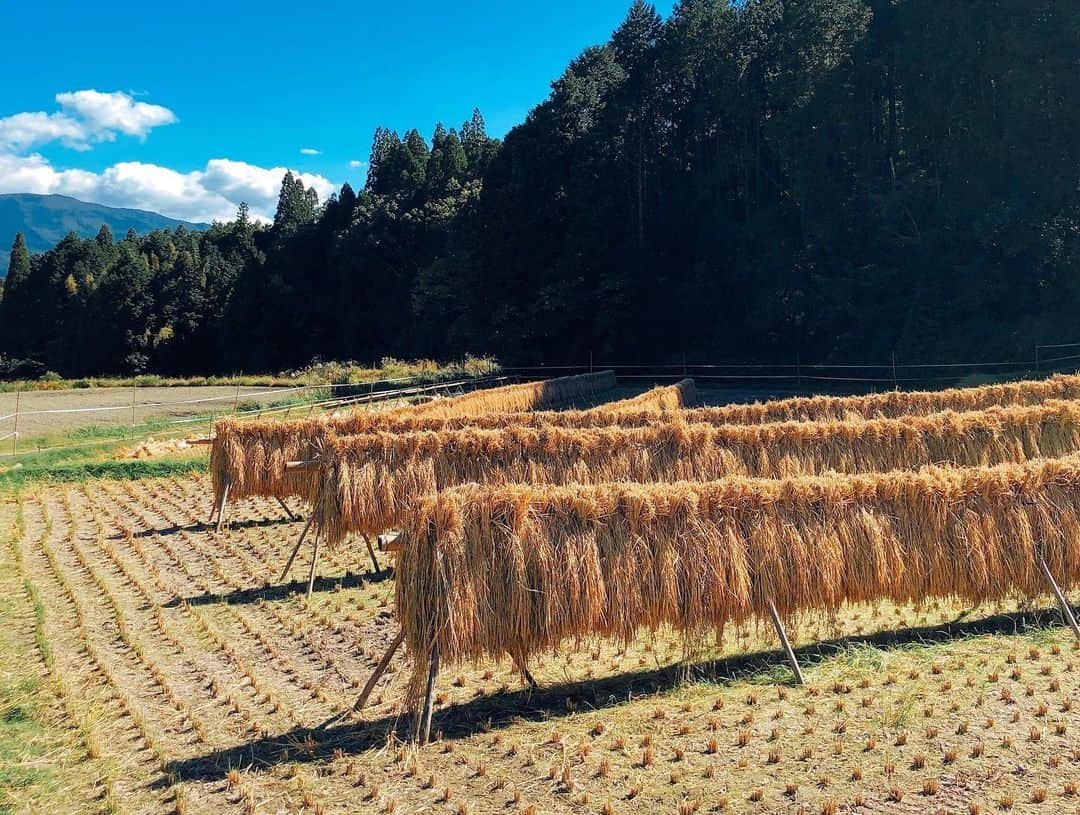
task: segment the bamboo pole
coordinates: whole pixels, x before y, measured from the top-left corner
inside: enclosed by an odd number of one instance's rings
[[[524,661],[519,661],[517,657],[512,657],[512,661],[516,670],[521,674],[525,681],[533,691],[539,689],[539,685],[531,673]]]
[[[375,574],[379,573],[381,569],[374,549],[370,538],[366,535],[362,535],[367,547],[367,549],[371,558],[373,566],[373,570]]]
[[[225,510],[231,485],[231,480],[227,480],[223,492],[218,511],[216,531],[220,532],[223,527],[225,516]]]
[[[300,535],[300,536],[283,570],[278,582],[284,582],[285,579],[298,553],[313,522],[313,515],[308,520]]]
[[[767,597],[766,601],[768,609],[778,636],[780,640],[790,666],[794,673],[798,684],[804,684],[804,678],[797,660],[773,601],[772,599]]]
[[[298,520],[298,516],[295,515],[289,508],[283,499],[279,496],[275,496],[275,500],[278,502],[281,507],[285,512],[290,520]]]
[[[359,712],[363,708],[378,682],[387,670],[394,655],[403,642],[405,634],[404,629],[401,629],[386,651],[367,682],[352,709],[353,712]]]
[[[17,454],[17,447],[19,420],[21,394],[21,390],[16,390],[16,402],[14,418],[14,425],[12,437],[12,453],[13,455]]]
[[[1077,640],[1080,641],[1080,627],[1072,610],[1065,596],[1052,575],[1041,553],[1037,551],[1036,556],[1039,567],[1048,583],[1057,600],[1063,616],[1067,624],[1071,629]]]
[[[415,739],[421,746],[428,743],[430,735],[435,688],[435,684],[439,668],[439,647],[437,642],[432,646],[425,698],[421,714],[416,723]]]

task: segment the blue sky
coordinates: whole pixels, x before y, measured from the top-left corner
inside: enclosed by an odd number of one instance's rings
[[[69,3],[0,1],[6,34],[0,57],[0,192],[59,192],[112,205],[151,208],[170,216],[201,220],[228,215],[242,197],[263,215],[270,214],[282,168],[298,170],[323,193],[347,180],[362,185],[374,128],[381,125],[402,131],[415,126],[428,137],[437,121],[456,127],[478,106],[484,114],[491,134],[501,136],[547,95],[550,83],[582,48],[605,40],[624,16],[631,0],[551,1],[541,4],[414,1],[410,3],[323,2],[303,3]],[[668,15],[672,3],[662,2],[657,10]]]

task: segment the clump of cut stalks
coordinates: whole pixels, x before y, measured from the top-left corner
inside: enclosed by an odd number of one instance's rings
[[[1038,596],[1045,592],[1037,552],[1066,589],[1080,582],[1080,456],[983,468],[928,468],[918,471],[771,480],[734,478],[708,483],[646,484],[463,486],[426,499],[406,527],[396,569],[396,609],[414,665],[406,703],[417,703],[435,644],[442,665],[511,655],[522,666],[530,655],[598,635],[629,643],[641,628],[669,626],[683,633],[688,647],[726,624],[766,618],[769,597],[784,618],[809,609],[835,609],[843,603],[890,601],[900,604],[945,596],[976,604],[1017,595]]]
[[[395,432],[435,431],[472,426],[484,428],[555,425],[574,427],[604,426],[626,422],[642,426],[657,421],[659,411],[692,404],[696,396],[693,380],[685,380],[673,386],[655,388],[631,400],[615,402],[587,411],[543,411],[520,413],[492,413],[444,418],[417,415],[413,408],[389,412],[358,412],[341,418],[314,418],[286,421],[240,421],[225,418],[216,424],[209,460],[216,505],[221,499],[226,483],[230,483],[231,498],[257,497],[300,498],[311,501],[318,484],[312,471],[300,469],[285,471],[284,462],[313,459],[318,453],[321,439],[328,430],[343,437],[376,431]],[[627,401],[635,404],[632,412],[624,413]]]
[[[893,419],[750,425],[689,425],[677,420],[638,428],[600,428],[514,427],[497,430],[467,429],[420,433],[376,433],[324,439],[315,476],[319,481],[313,519],[328,544],[335,545],[351,533],[375,535],[405,523],[409,512],[422,499],[438,491],[471,482],[491,484],[522,483],[541,485],[619,481],[646,482],[707,481],[733,475],[773,478],[834,472],[858,473],[910,469],[941,463],[968,466],[1018,462],[1040,456],[1056,456],[1080,450],[1080,403],[1056,402],[1045,405]]]
[[[742,424],[785,421],[816,421],[828,419],[892,417],[907,415],[924,415],[948,410],[971,411],[998,406],[1038,404],[1052,399],[1067,400],[1080,399],[1080,375],[1056,375],[1044,380],[1028,380],[1011,383],[934,391],[891,391],[877,394],[844,397],[828,396],[797,397],[750,404],[731,405],[708,409],[709,421]]]

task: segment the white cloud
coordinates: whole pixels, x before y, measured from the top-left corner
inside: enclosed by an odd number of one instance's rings
[[[0,118],[0,148],[20,153],[34,146],[56,141],[75,150],[88,150],[94,142],[113,141],[119,133],[144,139],[152,128],[177,122],[177,116],[168,108],[143,102],[136,102],[131,95],[123,92],[103,93],[92,89],[57,94],[55,98],[62,110],[58,112],[23,112]]]
[[[317,149],[308,147],[303,147],[305,148],[301,148],[299,152],[303,155],[310,156],[316,156],[321,154],[321,151]]]
[[[42,155],[28,152],[34,146],[57,141],[76,150],[89,150],[92,144],[115,140],[118,134],[144,139],[153,128],[178,121],[170,109],[135,100],[131,93],[83,90],[55,95],[61,110],[53,113],[27,112],[0,118],[0,191],[65,195],[105,205],[152,210],[171,217],[198,222],[233,219],[240,202],[247,202],[255,219],[272,220],[286,166],[262,167],[225,158],[210,159],[202,170],[183,172],[156,164],[141,162],[118,162],[97,173],[79,169],[59,169]],[[313,187],[323,201],[338,187],[322,175],[295,172],[307,187]],[[302,154],[318,155],[317,149],[303,148]]]
[[[262,220],[272,220],[285,167],[265,168],[243,162],[226,159],[211,159],[204,169],[184,173],[160,165],[138,162],[124,162],[113,165],[98,173],[75,169],[65,170],[55,169],[42,155],[17,156],[0,153],[0,192],[30,192],[44,194],[61,194],[102,204],[152,210],[171,217],[198,222],[232,219],[240,202],[247,201],[254,216]],[[298,173],[306,186],[314,188],[323,201],[336,189],[336,185],[321,175]]]
[[[66,112],[70,112],[82,120],[92,135],[98,140],[113,140],[117,132],[144,139],[152,128],[177,122],[177,116],[168,108],[143,102],[136,102],[130,95],[121,91],[106,93],[91,89],[57,94],[56,100]]]
[[[368,162],[354,159],[349,161],[349,167],[355,169],[362,168],[367,166]]]

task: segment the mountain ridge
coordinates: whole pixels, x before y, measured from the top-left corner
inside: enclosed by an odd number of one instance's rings
[[[172,218],[147,210],[113,207],[55,194],[8,193],[0,195],[0,276],[6,276],[10,258],[10,248],[16,232],[24,232],[30,253],[42,252],[51,248],[69,233],[73,231],[81,237],[93,237],[103,224],[107,224],[119,239],[132,227],[141,235],[159,228],[175,228],[182,225],[187,229],[207,229],[209,224],[190,222]]]

